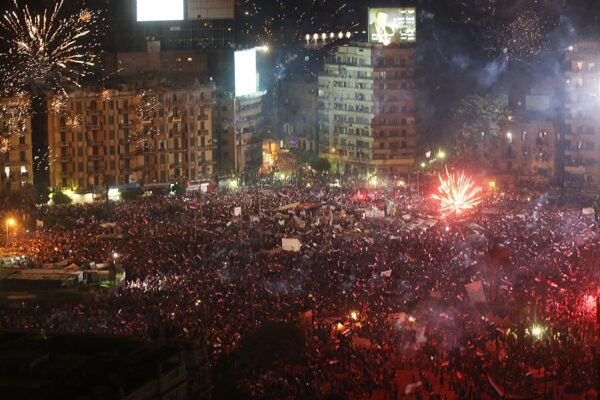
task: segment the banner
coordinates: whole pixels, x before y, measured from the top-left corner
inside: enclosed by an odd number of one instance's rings
[[[481,281],[477,281],[464,285],[468,295],[470,299],[473,303],[482,303],[486,302],[485,294],[484,294],[482,282]]]
[[[282,238],[282,250],[287,251],[292,251],[296,252],[300,251],[301,245],[301,243],[299,239],[295,238]]]

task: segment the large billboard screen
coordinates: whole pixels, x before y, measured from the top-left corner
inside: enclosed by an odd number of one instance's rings
[[[380,43],[386,45],[391,43],[416,42],[416,8],[369,8],[369,23],[368,30],[369,42],[374,43]]]
[[[184,20],[184,0],[137,0],[137,22],[152,21],[177,21]]]
[[[251,48],[253,49],[234,51],[235,84],[235,95],[236,97],[248,95],[256,93],[258,90],[258,85],[256,48]]]

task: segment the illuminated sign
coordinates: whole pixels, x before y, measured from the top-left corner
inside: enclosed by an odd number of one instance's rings
[[[369,8],[369,23],[368,30],[369,42],[374,43],[381,43],[385,45],[392,43],[416,42],[416,8]]]
[[[177,21],[184,20],[184,0],[137,0],[137,22],[150,21]]]
[[[257,48],[252,48],[252,49],[236,51],[234,52],[235,84],[235,95],[236,97],[248,95],[258,92],[257,58],[256,57]]]

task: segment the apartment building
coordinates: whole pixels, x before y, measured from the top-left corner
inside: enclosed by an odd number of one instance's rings
[[[76,190],[89,190],[99,186],[139,183],[168,183],[180,180],[199,180],[213,176],[213,153],[214,147],[212,133],[213,85],[195,86],[176,88],[160,87],[148,90],[127,88],[94,90],[89,88],[70,93],[68,97],[55,96],[48,99],[48,141],[54,155],[50,160],[50,186],[54,188],[68,188]]]
[[[16,191],[21,187],[33,184],[32,132],[30,106],[30,99],[25,96],[16,96],[9,98],[0,98],[0,162],[2,163],[0,177],[0,191],[4,194],[10,193]]]
[[[564,143],[564,184],[567,191],[594,194],[600,193],[600,48],[600,42],[580,42],[570,47],[566,55],[568,69],[565,73],[565,107],[566,111]]]
[[[374,174],[385,176],[408,174],[414,161],[416,125],[414,86],[413,73],[414,49],[412,45],[401,44],[386,46],[375,44],[359,44],[340,46],[325,63],[323,72],[318,77],[318,105],[319,153],[333,162],[333,168],[343,173]]]
[[[249,95],[234,97],[230,92],[224,92],[219,95],[217,100],[216,121],[219,158],[218,166],[220,174],[230,174],[250,176],[257,175],[262,163],[263,115],[263,98],[264,92],[258,92]]]

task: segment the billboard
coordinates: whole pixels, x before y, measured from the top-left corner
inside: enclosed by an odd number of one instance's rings
[[[369,8],[368,12],[369,16],[368,35],[368,41],[372,43],[380,43],[386,45],[393,43],[416,42],[416,8]]]
[[[251,48],[253,49],[235,51],[234,54],[235,82],[235,96],[238,97],[253,94],[258,92],[257,58],[256,56],[257,48]]]
[[[137,0],[137,22],[152,21],[177,21],[184,20],[184,0]]]

